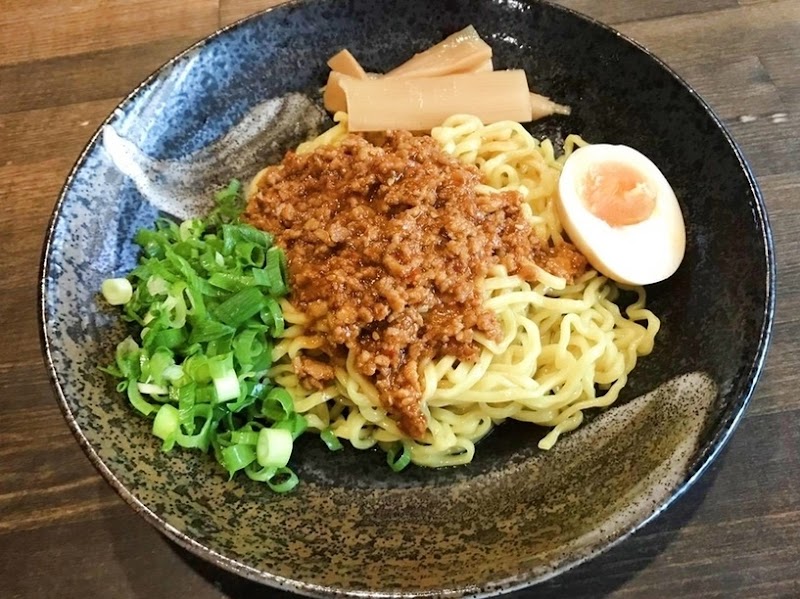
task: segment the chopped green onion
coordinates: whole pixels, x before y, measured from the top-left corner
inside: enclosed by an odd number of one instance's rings
[[[233,178],[226,189],[219,191],[215,194],[215,199],[219,205],[227,201],[234,201],[238,199],[241,186],[241,182]]]
[[[178,381],[184,377],[184,373],[182,367],[177,365],[173,364],[164,369],[163,374],[163,378],[168,381],[174,383]]]
[[[226,189],[220,191],[215,194],[216,207],[206,219],[208,224],[213,226],[217,226],[232,222],[238,219],[244,207],[244,198],[241,192],[241,184],[238,180],[233,179]]]
[[[387,453],[387,462],[391,469],[396,472],[400,472],[408,466],[411,460],[411,453],[408,445],[399,443],[390,447]],[[397,445],[399,444],[402,446],[402,451],[398,457],[397,453]]]
[[[227,272],[216,272],[209,277],[210,284],[218,288],[233,292],[237,292],[255,285],[255,278],[252,276],[245,276]]]
[[[195,402],[199,404],[213,404],[218,403],[217,393],[213,384],[211,385],[206,385],[198,386],[195,393]]]
[[[172,287],[169,295],[165,301],[163,306],[168,307],[169,321],[169,326],[174,329],[179,329],[184,326],[187,313],[187,308],[184,296],[184,291],[186,288],[186,284],[182,282],[176,282]]]
[[[270,390],[262,405],[262,414],[266,417],[276,422],[287,419],[294,411],[294,404],[291,395],[285,389],[276,387]]]
[[[273,467],[280,468],[286,466],[291,456],[293,444],[293,439],[291,433],[284,429],[268,428],[264,428],[259,433],[258,443],[256,447],[257,459],[259,465],[265,468],[269,468]]]
[[[232,413],[238,413],[243,411],[253,405],[258,398],[248,394],[246,386],[240,383],[240,394],[238,399],[234,402],[227,404],[228,410]]]
[[[172,250],[165,251],[165,257],[170,266],[178,271],[179,275],[181,275],[190,288],[210,290],[210,285],[207,281],[203,280],[192,265],[183,257]]]
[[[276,337],[280,337],[283,333],[285,328],[283,315],[278,302],[271,298],[267,298],[265,302],[264,308],[261,312],[260,316],[262,321],[271,328],[272,334]]]
[[[108,279],[100,290],[109,303],[120,305],[120,317],[133,326],[133,334],[118,344],[113,363],[100,369],[118,379],[116,386],[135,410],[152,419],[153,434],[162,440],[165,452],[176,446],[212,453],[230,474],[243,470],[248,477],[265,483],[277,492],[287,492],[298,484],[297,476],[286,467],[295,439],[309,427],[305,417],[295,411],[291,395],[268,378],[275,340],[284,333],[285,325],[279,299],[288,292],[285,254],[274,245],[270,234],[238,221],[245,204],[240,182],[235,181],[216,195],[217,206],[208,217],[180,222],[158,217],[152,230],[139,230],[133,239],[142,249],[138,263],[125,279]]]
[[[273,242],[273,238],[271,234],[253,227],[239,224],[241,225],[228,225],[224,228],[229,231],[235,231],[236,236],[243,241],[250,242],[266,250],[272,246]]]
[[[129,379],[126,390],[128,398],[132,406],[143,415],[147,416],[157,410],[156,406],[145,401],[138,389],[138,382],[134,379]]]
[[[242,444],[256,446],[258,442],[259,434],[257,431],[247,430],[231,431],[231,442],[234,444]]]
[[[269,287],[271,294],[280,296],[284,294],[289,290],[286,284],[287,268],[285,255],[280,248],[274,247],[267,250],[266,271],[269,283]]]
[[[152,347],[172,349],[178,348],[186,342],[186,334],[184,329],[165,329],[148,336],[148,345]]]
[[[118,344],[115,353],[117,367],[124,378],[138,378],[141,371],[139,367],[141,351],[139,347],[131,337],[128,337]]]
[[[234,327],[238,327],[251,317],[259,313],[264,304],[264,299],[262,293],[256,287],[249,287],[238,292],[219,305],[215,311],[216,317],[221,321],[226,324]]]
[[[101,287],[101,293],[108,303],[112,305],[123,305],[128,303],[131,299],[133,295],[133,289],[131,283],[125,278],[111,278],[103,281]]]
[[[272,476],[266,481],[271,490],[277,493],[285,493],[294,489],[298,485],[299,480],[296,474],[289,468],[278,468]]]
[[[185,373],[194,381],[201,384],[207,383],[211,381],[211,376],[209,370],[209,359],[207,356],[200,354],[194,354],[185,359],[182,365]]]
[[[220,338],[209,341],[206,350],[206,354],[213,357],[230,353],[232,351],[231,338],[229,337],[222,337]]]
[[[266,256],[263,246],[247,241],[241,241],[235,245],[235,252],[244,264],[255,267],[260,267],[265,264]]]
[[[187,299],[187,314],[197,319],[205,318],[207,312],[202,293],[198,290],[188,287],[183,291]]]
[[[256,460],[256,453],[253,445],[245,444],[235,444],[221,450],[222,463],[231,476],[236,472],[244,468]]]
[[[245,468],[245,474],[252,480],[266,483],[276,474],[277,468],[263,468],[259,466],[257,462],[253,462]]]
[[[253,281],[256,286],[269,288],[271,285],[271,280],[269,275],[265,269],[255,269],[252,271]]]
[[[337,451],[343,449],[343,445],[330,428],[327,428],[320,433],[320,437],[326,445],[330,451]]]
[[[159,409],[153,422],[152,429],[153,435],[165,441],[170,438],[176,435],[180,428],[180,415],[178,409],[169,404],[164,404]]]
[[[179,235],[181,240],[184,241],[199,237],[205,227],[202,221],[198,219],[188,219],[179,224]]]
[[[172,352],[164,346],[159,346],[152,354],[149,361],[149,377],[157,386],[162,386],[164,382],[164,374],[167,368],[175,365]]]
[[[262,342],[264,335],[257,330],[253,329],[246,329],[237,335],[233,340],[232,344],[234,355],[240,364],[245,365],[252,365],[260,359],[266,348],[266,344]]]
[[[209,371],[219,401],[223,402],[238,398],[240,389],[238,378],[233,366],[233,354],[226,354],[228,355],[216,356],[208,359]]]
[[[139,392],[145,394],[153,396],[165,395],[169,395],[169,389],[160,385],[149,383],[139,383],[137,384]]]
[[[179,419],[183,428],[190,435],[194,433],[195,427],[195,419],[196,409],[195,411],[196,383],[193,381],[177,389],[177,400],[179,412]]]
[[[202,320],[196,324],[192,331],[189,341],[191,343],[206,343],[224,337],[232,335],[236,330],[234,327],[223,324],[215,320]]]
[[[146,289],[152,296],[161,295],[166,295],[169,290],[169,284],[164,279],[157,275],[154,275],[147,279]]]
[[[205,418],[204,422],[200,430],[197,434],[185,435],[178,433],[176,441],[181,447],[188,448],[197,448],[203,451],[207,451],[211,441],[211,436],[214,432],[217,425],[214,419],[214,415],[213,411],[207,403],[203,405],[196,405],[194,409],[194,418]]]
[[[278,422],[272,428],[280,429],[284,429],[290,432],[293,439],[297,439],[308,427],[307,419],[302,415],[294,412],[285,419]]]
[[[165,241],[164,236],[158,232],[145,229],[141,229],[135,234],[134,239],[135,243],[142,247],[144,254],[151,258],[163,257],[163,248]]]

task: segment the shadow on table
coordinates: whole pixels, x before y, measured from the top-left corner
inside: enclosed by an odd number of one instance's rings
[[[687,524],[704,499],[714,480],[719,469],[718,465],[724,458],[713,467],[681,498],[666,513],[622,543],[595,559],[575,568],[565,575],[530,589],[504,595],[504,599],[554,599],[566,597],[573,599],[597,599],[607,596],[648,566],[671,542],[683,526]],[[197,557],[174,543],[170,543],[176,554],[200,575],[231,599],[297,599],[297,595],[267,587],[232,574]]]

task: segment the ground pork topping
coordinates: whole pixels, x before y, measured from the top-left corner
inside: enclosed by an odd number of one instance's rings
[[[521,210],[522,197],[517,193],[478,194],[479,172],[444,153],[433,139],[398,130],[369,141],[360,135],[349,135],[340,145],[321,148],[307,154],[288,153],[281,164],[268,169],[247,205],[244,220],[273,234],[287,255],[293,304],[308,316],[308,330],[322,339],[317,355],[295,359],[293,365],[304,387],[318,390],[335,378],[330,364],[342,364],[349,354],[354,369],[374,382],[383,405],[405,433],[419,439],[428,425],[421,409],[420,369],[428,359],[454,354],[461,361],[474,361],[480,353],[473,340],[477,331],[496,341],[502,334],[495,315],[483,307],[480,286],[490,267],[498,264],[528,280],[535,280],[535,265],[571,280],[586,269],[586,259],[569,243],[552,248],[538,240]]]

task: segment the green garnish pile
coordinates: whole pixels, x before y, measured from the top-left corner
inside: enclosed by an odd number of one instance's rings
[[[274,340],[284,333],[284,321],[278,300],[288,293],[285,255],[269,234],[239,221],[243,202],[238,180],[216,195],[217,207],[208,217],[178,223],[164,218],[157,220],[154,230],[141,229],[134,240],[143,249],[138,265],[123,279],[108,279],[101,290],[109,303],[122,306],[122,318],[131,324],[133,334],[117,345],[115,362],[102,370],[122,380],[117,386],[141,414],[153,418],[152,433],[162,440],[165,452],[176,446],[212,452],[231,477],[241,469],[251,479],[264,482],[275,492],[288,492],[299,483],[296,474],[287,466],[294,440],[308,427],[303,416],[295,412],[290,394],[267,378]]]

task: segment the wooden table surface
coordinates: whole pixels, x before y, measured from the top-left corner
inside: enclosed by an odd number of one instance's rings
[[[0,0],[0,318],[3,326],[0,367],[0,597],[231,598],[289,597],[207,566],[161,537],[116,495],[85,458],[58,410],[42,361],[37,322],[37,276],[44,233],[56,196],[75,158],[98,125],[123,95],[165,60],[220,26],[277,2],[273,0],[70,0]],[[567,0],[563,3],[603,20],[644,44],[676,69],[710,102],[741,144],[762,186],[774,229],[779,270],[777,319],[773,347],[752,405],[725,453],[695,487],[661,518],[612,551],[549,584],[514,597],[622,598],[699,597],[741,598],[800,597],[800,368],[796,362],[800,319],[800,0],[713,0]]]

